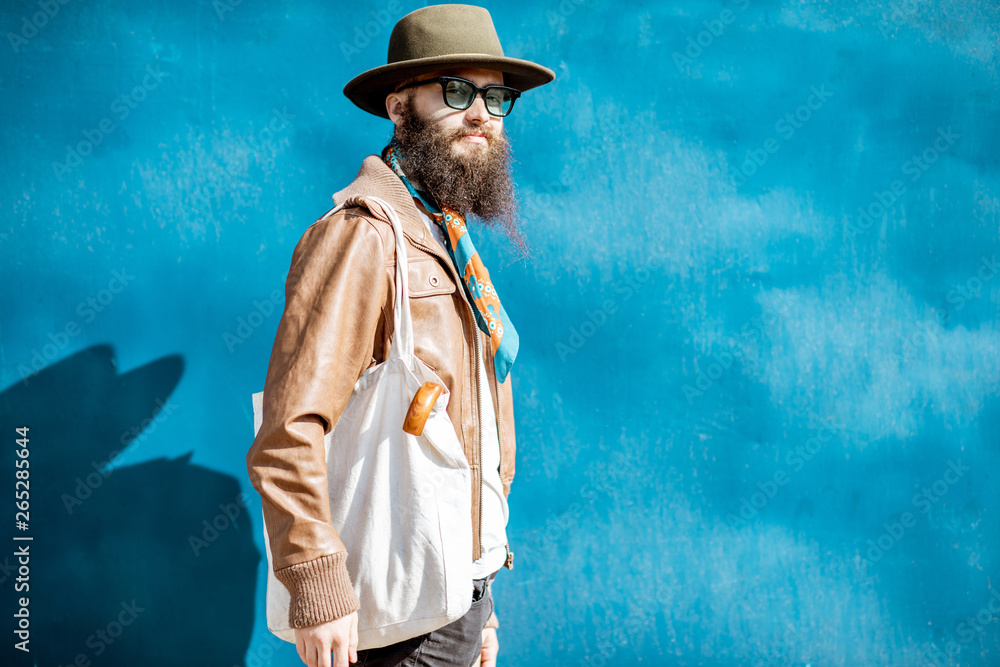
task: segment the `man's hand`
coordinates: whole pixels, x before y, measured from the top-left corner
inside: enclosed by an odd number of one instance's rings
[[[335,620],[304,628],[295,628],[295,641],[298,654],[307,667],[346,667],[350,663],[357,663],[358,629],[358,612],[353,613]],[[331,666],[331,652],[333,661]]]
[[[495,628],[484,628],[482,632],[481,667],[496,667],[496,658],[499,647],[497,633]]]

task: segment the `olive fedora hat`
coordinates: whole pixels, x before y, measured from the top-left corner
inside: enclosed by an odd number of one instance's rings
[[[358,107],[380,117],[389,118],[384,100],[399,82],[418,75],[450,68],[473,67],[495,70],[504,73],[504,85],[523,91],[554,81],[555,75],[553,71],[541,65],[525,60],[505,56],[488,9],[476,6],[453,4],[427,6],[407,14],[394,26],[389,40],[387,64],[364,72],[347,83],[342,92]]]

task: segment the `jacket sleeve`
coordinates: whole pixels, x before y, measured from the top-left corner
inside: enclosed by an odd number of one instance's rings
[[[340,212],[309,227],[295,248],[285,287],[286,302],[271,354],[264,387],[262,424],[246,457],[250,480],[261,496],[275,576],[291,593],[289,621],[291,628],[305,627],[340,618],[358,609],[358,600],[346,568],[347,550],[330,520],[324,438],[338,419],[360,374],[371,364],[376,329],[389,290],[383,239],[372,222],[360,215]]]

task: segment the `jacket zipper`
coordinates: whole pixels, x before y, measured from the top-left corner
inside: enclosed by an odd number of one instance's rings
[[[480,527],[480,557],[482,557],[483,548],[482,545],[482,509],[484,482],[483,472],[482,433],[482,421],[480,412],[480,435],[479,439],[480,447],[480,468],[481,474],[480,507],[479,521]],[[500,393],[498,384],[495,380],[495,389],[497,397],[497,402],[495,414],[497,427],[498,463],[498,476],[502,468],[502,447],[499,441],[500,433]],[[513,568],[513,561],[514,553],[509,550],[509,542],[504,544],[505,550],[505,557],[503,566],[509,569]],[[476,373],[480,380],[479,388],[482,388],[482,371],[478,362],[476,367],[480,370]],[[477,326],[476,332],[477,336],[477,342],[481,341],[480,333]],[[492,400],[492,396],[488,396],[485,400]],[[482,406],[480,401],[480,411]],[[481,360],[480,356],[477,362]]]
[[[501,473],[502,469],[502,447],[499,441],[501,428],[500,427],[501,414],[500,397],[499,382],[496,381],[495,366],[495,361],[494,364],[494,386],[497,398],[496,405],[496,412],[495,416],[497,425],[498,447],[499,458],[498,469],[498,477]],[[501,478],[501,494],[503,484]]]
[[[483,429],[482,420],[482,360],[480,347],[481,343],[481,335],[475,320],[475,315],[473,312],[473,321],[476,344],[476,367],[477,385],[476,389],[477,403],[477,417],[480,479],[479,510],[478,516],[479,522],[479,559],[483,554],[483,546],[482,542],[483,536],[482,525],[484,481],[482,442],[482,433]]]
[[[446,256],[436,243],[432,246],[425,243],[418,239],[408,237],[414,245],[421,248],[442,259],[456,283],[457,288],[462,290],[463,295],[462,300],[466,305],[472,321],[472,327],[475,338],[475,348],[476,382],[475,392],[477,420],[477,431],[479,451],[480,487],[479,502],[479,558],[483,556],[482,535],[482,511],[484,484],[482,441],[483,434],[482,413],[482,380],[481,357],[481,347],[480,333],[473,308],[466,298],[464,292],[461,279],[450,257]],[[510,551],[508,542],[505,546],[506,556],[504,566],[512,570],[514,553]],[[500,426],[499,387],[496,387],[498,402],[496,413],[497,432],[499,441]],[[502,447],[498,441],[499,459],[498,474],[502,467]]]
[[[442,259],[456,283],[456,288],[462,291],[462,301],[466,304],[468,312],[471,317],[471,323],[475,341],[474,349],[476,356],[474,360],[476,377],[474,396],[476,402],[477,426],[477,432],[479,451],[480,488],[479,499],[479,551],[477,559],[482,557],[483,548],[482,543],[482,509],[484,480],[482,466],[482,429],[480,373],[480,334],[473,309],[466,297],[463,284],[452,259],[444,254],[440,247],[433,247],[417,239],[410,238],[411,242],[416,246],[421,248]]]
[[[494,365],[494,388],[497,396],[495,417],[497,425],[498,445],[499,462],[498,467],[498,475],[501,475],[501,487],[503,483],[502,478],[502,445],[499,441],[500,437],[501,425],[500,427],[502,409],[501,404],[501,393],[499,387],[499,382],[496,378],[495,369]],[[514,554],[509,550],[509,542],[505,544],[505,558],[503,566],[509,569],[513,568],[513,558]]]

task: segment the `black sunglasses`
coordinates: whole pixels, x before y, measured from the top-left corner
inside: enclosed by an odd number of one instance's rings
[[[488,112],[494,117],[505,117],[510,113],[515,101],[520,96],[521,91],[509,87],[497,85],[489,85],[485,87],[478,87],[472,82],[462,78],[447,76],[440,77],[412,82],[399,87],[396,92],[412,87],[436,83],[441,84],[444,103],[452,109],[461,110],[468,109],[473,103],[477,95],[481,93]]]

